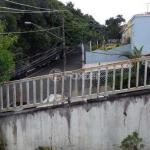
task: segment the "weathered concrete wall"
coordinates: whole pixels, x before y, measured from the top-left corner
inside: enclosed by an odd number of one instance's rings
[[[148,90],[147,93],[141,92],[136,93],[132,95],[121,95],[114,97],[110,97],[106,99],[90,100],[86,103],[86,102],[77,103],[69,105],[62,105],[56,108],[53,107],[28,110],[20,112],[16,112],[8,114],[1,114],[0,121],[0,130],[3,136],[7,143],[7,150],[34,150],[39,146],[50,146],[54,150],[118,150],[118,147],[123,139],[129,134],[135,131],[138,131],[140,135],[144,140],[146,145],[145,150],[149,150],[150,148],[150,106],[150,93]]]

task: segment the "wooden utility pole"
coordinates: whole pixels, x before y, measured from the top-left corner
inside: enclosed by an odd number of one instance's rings
[[[64,22],[64,13],[62,16],[62,35],[63,49],[63,53],[64,67],[64,73],[66,70],[66,52],[65,39],[65,35]]]

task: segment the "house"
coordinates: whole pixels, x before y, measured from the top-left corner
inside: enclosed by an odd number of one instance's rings
[[[133,49],[135,45],[138,49],[141,48],[143,46],[144,46],[143,49],[143,53],[141,54],[145,55],[150,54],[150,13],[146,13],[144,14],[138,14],[133,16],[128,23],[128,24],[124,31],[122,35],[122,43],[125,44],[126,44],[127,40],[130,39],[131,45],[131,49]]]
[[[139,50],[143,45],[143,48],[142,55],[145,56],[150,54],[150,13],[146,13],[142,14],[139,14],[135,15],[131,18],[127,24],[121,26],[121,28],[122,38],[121,40],[122,44],[124,45],[116,48],[114,48],[108,51],[101,50],[97,50],[90,52],[86,52],[86,64],[96,63],[100,63],[118,61],[124,60],[128,59],[124,57],[119,57],[119,55],[123,52],[131,52],[134,48],[135,45]],[[113,41],[109,41],[110,44]]]

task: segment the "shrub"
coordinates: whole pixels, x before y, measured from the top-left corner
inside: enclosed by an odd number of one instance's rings
[[[133,134],[132,135],[128,135],[121,143],[121,144],[120,148],[124,150],[139,150],[144,148],[145,146],[143,143],[143,139],[141,138],[139,138],[139,134],[137,132],[133,132]]]

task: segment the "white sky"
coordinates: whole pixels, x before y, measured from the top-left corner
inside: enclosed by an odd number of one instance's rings
[[[123,16],[126,20],[127,23],[131,18],[133,15],[145,12],[147,12],[147,7],[146,3],[150,3],[150,1],[150,0],[58,0],[65,4],[70,1],[74,4],[75,4],[75,8],[79,8],[85,15],[86,13],[93,16],[99,23],[104,24],[105,24],[105,20],[110,18],[111,17],[115,17],[119,14],[123,15]],[[150,4],[148,5],[148,9],[150,12]]]

